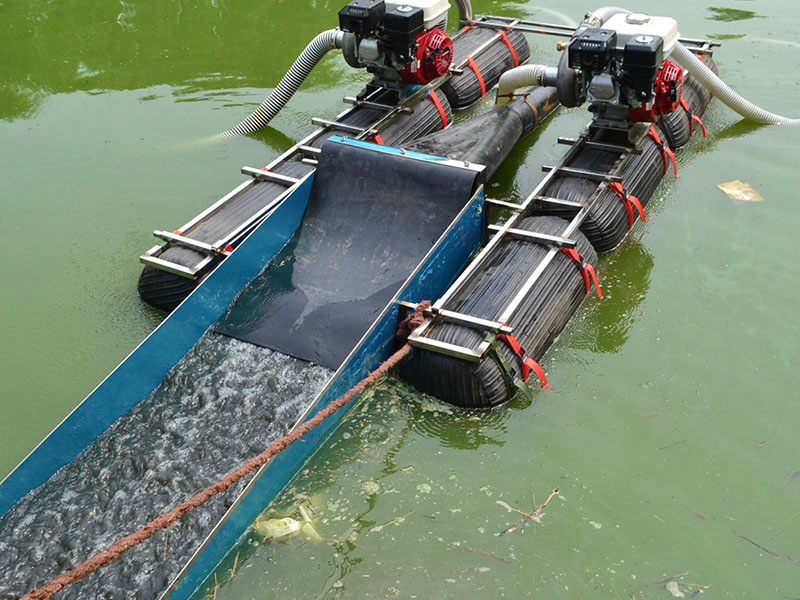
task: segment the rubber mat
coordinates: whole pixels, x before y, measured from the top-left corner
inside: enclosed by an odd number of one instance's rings
[[[469,200],[482,178],[481,172],[395,153],[391,149],[331,141],[323,146],[306,215],[296,235],[259,276],[249,284],[214,329],[221,333],[333,369],[340,365],[392,297]]]

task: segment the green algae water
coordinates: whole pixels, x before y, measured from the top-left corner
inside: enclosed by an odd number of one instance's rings
[[[543,362],[555,391],[483,416],[442,407],[392,379],[368,395],[275,505],[275,515],[291,513],[295,493],[309,497],[318,512],[313,524],[323,543],[299,535],[275,541],[247,538],[198,597],[237,598],[450,598],[669,598],[673,597],[800,598],[800,479],[797,441],[798,281],[794,254],[800,211],[796,201],[797,128],[749,126],[715,102],[705,117],[709,138],[696,138],[678,154],[680,178],[666,178],[648,207],[648,223],[639,225],[620,248],[600,261],[605,299],[589,298]],[[365,79],[336,56],[325,60],[266,133],[211,145],[201,140],[236,123],[262,100],[314,34],[336,24],[337,2],[215,0],[107,3],[0,2],[3,59],[0,63],[0,151],[3,165],[2,286],[0,473],[7,474],[162,318],[136,300],[137,256],[153,244],[152,229],[175,229],[240,182],[240,165],[264,163],[311,130],[310,117],[335,115]],[[715,54],[721,75],[732,87],[767,110],[797,117],[800,92],[800,8],[793,1],[677,1],[671,4],[640,2],[627,8],[675,17],[683,35],[725,40]],[[582,109],[559,112],[543,130],[521,143],[488,185],[491,197],[517,199],[541,178],[540,164],[551,163],[564,151],[555,138],[576,133],[589,117]],[[553,4],[475,1],[475,10],[549,20],[578,19],[594,6],[573,0]],[[751,184],[765,201],[735,204],[716,185],[737,179]],[[496,502],[529,513],[559,487],[540,520],[499,537],[521,517]],[[554,39],[531,38],[534,57],[554,57]]]

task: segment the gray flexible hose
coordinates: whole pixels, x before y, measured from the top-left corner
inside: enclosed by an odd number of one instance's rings
[[[267,125],[283,108],[314,68],[329,51],[340,46],[340,37],[342,32],[336,29],[332,29],[323,32],[316,36],[303,51],[277,86],[256,110],[251,113],[247,118],[231,129],[215,136],[219,139],[229,138],[238,135],[245,135],[255,132]]]
[[[459,17],[459,23],[466,22],[471,22],[473,17],[473,12],[470,0],[455,0],[458,9]]]
[[[787,118],[767,111],[755,105],[744,98],[731,88],[688,49],[680,43],[676,43],[672,51],[671,56],[720,101],[743,117],[759,123],[769,124],[800,125],[800,119]]]

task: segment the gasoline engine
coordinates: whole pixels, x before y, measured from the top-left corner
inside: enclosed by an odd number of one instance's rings
[[[561,104],[571,107],[579,106],[587,102],[597,124],[606,127],[628,128],[631,122],[655,122],[660,116],[677,110],[681,96],[684,75],[681,67],[667,59],[678,41],[677,22],[670,18],[631,13],[614,15],[598,27],[585,23],[579,27],[567,45],[558,67],[531,66],[537,84],[557,87]],[[498,95],[499,103],[504,103],[503,95],[510,96],[502,78]],[[507,82],[514,78],[509,72]],[[513,82],[514,88],[521,87]]]
[[[343,34],[341,45],[346,62],[352,67],[363,68],[374,75],[371,86],[400,89],[410,84],[424,85],[447,73],[453,58],[453,42],[445,32],[449,4],[447,0],[353,0],[339,11],[339,26]]]

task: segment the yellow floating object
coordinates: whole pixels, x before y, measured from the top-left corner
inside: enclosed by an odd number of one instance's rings
[[[254,523],[253,528],[258,534],[267,539],[274,539],[283,537],[297,532],[303,527],[303,523],[299,522],[291,517],[277,519],[273,518],[269,519],[259,519]]]
[[[717,187],[723,191],[734,203],[755,202],[762,202],[765,200],[753,187],[748,184],[737,180],[718,184]]]

